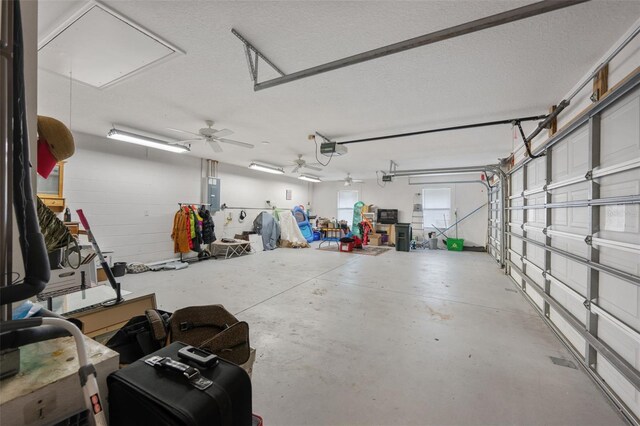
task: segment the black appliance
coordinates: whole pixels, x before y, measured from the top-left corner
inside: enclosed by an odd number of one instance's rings
[[[396,224],[398,221],[398,209],[378,209],[377,222],[383,224]]]

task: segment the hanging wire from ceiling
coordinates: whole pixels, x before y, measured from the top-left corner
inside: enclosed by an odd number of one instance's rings
[[[70,131],[72,127],[72,88],[73,82],[72,73],[72,69],[70,69],[69,74],[69,126],[68,126]]]

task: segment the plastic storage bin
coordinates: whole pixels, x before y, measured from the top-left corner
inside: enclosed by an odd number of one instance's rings
[[[464,239],[447,238],[447,249],[450,251],[462,251],[463,249]]]
[[[355,242],[339,242],[339,251],[342,252],[352,252],[354,248],[355,244]]]

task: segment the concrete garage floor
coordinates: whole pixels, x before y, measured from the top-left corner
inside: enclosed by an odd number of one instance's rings
[[[253,377],[253,410],[264,417],[266,425],[489,425],[508,424],[531,425],[612,425],[625,423],[582,370],[555,365],[550,356],[573,361],[571,356],[486,253],[434,251],[404,253],[392,250],[377,257],[320,251],[313,249],[280,249],[234,259],[205,261],[180,271],[128,275],[123,278],[124,288],[137,294],[156,292],[160,308],[171,311],[189,305],[220,303],[251,325],[251,342],[258,354]]]

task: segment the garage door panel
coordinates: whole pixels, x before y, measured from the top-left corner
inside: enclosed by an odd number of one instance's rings
[[[603,113],[601,119],[601,166],[610,166],[640,156],[640,94],[636,93],[619,102],[614,106]]]
[[[554,229],[567,231],[567,226],[569,225],[568,218],[568,209],[564,208],[557,208],[552,210],[551,219],[551,224]],[[568,201],[568,195],[567,192],[555,195],[552,195],[552,202],[564,202]]]
[[[611,197],[635,195],[640,195],[640,169],[635,169],[603,177],[598,179],[600,187],[601,198]]]
[[[526,272],[528,277],[532,279],[538,286],[540,289],[544,289],[545,283],[545,279],[542,275],[542,271],[535,266],[534,266],[530,263],[526,262],[527,266],[527,270]],[[542,265],[535,263],[539,266],[541,266]]]
[[[606,359],[601,358],[598,363],[596,369],[598,373],[629,408],[635,413],[640,413],[640,396],[631,383],[624,378]]]
[[[535,304],[540,310],[544,310],[544,301],[542,297],[534,289],[530,288],[530,285],[527,285],[525,292],[528,294]]]
[[[640,342],[639,342],[628,334],[624,332],[618,327],[606,318],[602,317],[598,321],[598,337],[605,342],[619,354],[624,359],[636,369],[640,369]]]
[[[566,142],[561,142],[552,148],[552,181],[559,181],[567,178],[571,169],[569,163],[569,153],[568,155],[569,147]]]
[[[571,287],[577,290],[582,294],[586,294],[586,284],[589,268],[586,266],[573,261],[569,261],[568,270],[568,275],[566,281],[563,281]]]
[[[512,262],[519,268],[522,269],[523,265],[523,263],[520,259],[519,255],[516,255],[510,254],[509,257]],[[520,282],[520,278],[517,278],[517,281]]]
[[[600,213],[601,217],[600,221],[601,231],[600,235],[602,238],[613,239],[619,241],[628,242],[636,244],[640,244],[640,205],[609,205],[600,207]],[[606,231],[614,231],[609,233]]]
[[[510,275],[516,282],[517,283],[521,283],[522,279],[521,275],[511,268],[510,271]],[[512,259],[513,263],[516,264],[521,270],[521,265],[518,265],[518,261],[517,263],[515,259]]]
[[[607,274],[600,274],[600,284],[598,304],[609,313],[622,320],[630,326],[640,331],[640,312],[637,310],[640,305],[640,289],[636,286]]]
[[[568,213],[569,229],[573,229],[575,231],[583,231],[589,228],[589,207],[574,207],[572,208],[568,208]],[[574,185],[567,193],[568,197],[568,201],[580,201],[587,200],[589,196],[587,188],[582,185]]]
[[[541,268],[545,267],[544,266],[545,256],[546,251],[539,247],[528,244],[527,247],[527,257],[536,265]]]
[[[556,310],[550,307],[550,319],[567,339],[576,351],[584,358],[585,341],[582,337],[572,326],[568,324],[560,314],[558,314]]]
[[[524,214],[524,210],[511,210],[511,221],[512,223],[521,224],[523,221]]]
[[[638,276],[640,276],[640,262],[638,254],[634,252],[635,253],[620,250],[616,248],[608,247],[600,247],[600,258],[599,262],[602,264],[613,267],[622,271]]]
[[[561,202],[564,200],[557,198],[563,194],[575,194],[573,193],[581,194],[585,194],[588,190],[588,183],[586,180],[562,187],[556,188],[550,190],[551,198],[552,202]],[[571,197],[565,197],[564,201],[571,200],[579,200],[576,195]],[[586,199],[585,197],[581,199]],[[583,176],[583,174],[580,175]]]
[[[586,310],[582,302],[567,292],[564,288],[552,281],[550,283],[550,295],[563,306],[583,324],[585,323],[586,317]],[[574,289],[580,293],[578,290]]]
[[[562,280],[563,282],[567,282],[566,278],[568,274],[568,264],[569,260],[563,256],[551,252],[550,261],[550,268],[552,275],[557,277],[557,278]]]
[[[581,257],[585,258],[588,254],[588,246],[584,241],[567,238],[568,237],[554,235],[551,239],[551,246]],[[574,230],[571,227],[570,232]],[[584,230],[578,232],[584,233]]]
[[[587,126],[583,125],[571,135],[567,137],[557,145],[553,147],[552,160],[552,169],[551,174],[553,183],[578,176],[584,176],[588,168],[588,130]]]
[[[527,165],[527,188],[530,189],[542,186],[546,183],[546,162],[544,158],[539,158],[534,160]]]
[[[527,209],[527,222],[535,226],[544,227],[545,225],[545,210],[542,208],[538,208],[534,209]],[[531,206],[538,205],[545,205],[545,194],[536,194],[535,196],[531,196],[527,198],[527,205]]]
[[[636,244],[640,244],[640,205],[626,204],[628,205],[616,205],[600,206],[600,212],[601,216],[600,225],[603,232],[599,236],[604,238]],[[640,170],[636,169],[631,171],[606,177],[601,180],[601,197],[608,197],[635,196],[640,195]],[[606,236],[606,231],[611,231],[618,232],[621,234]]]
[[[523,189],[523,169],[520,169],[512,174],[511,179],[511,195],[518,194],[522,193]]]

